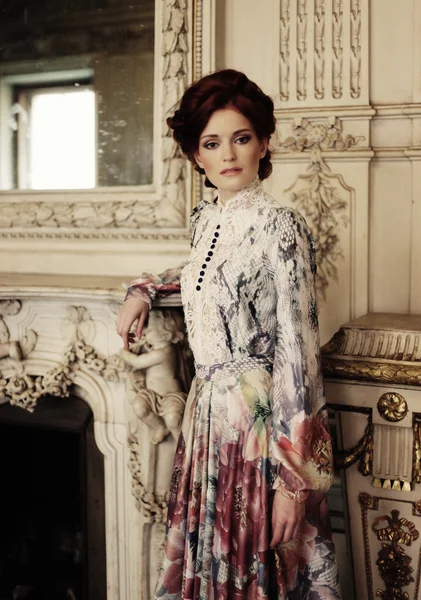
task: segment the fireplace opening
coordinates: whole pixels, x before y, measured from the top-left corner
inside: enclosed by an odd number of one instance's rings
[[[6,404],[0,405],[0,454],[1,458],[0,527],[0,600],[106,600],[104,465],[104,460],[95,443],[92,411],[84,401],[75,396],[68,398],[47,397],[41,400],[32,414],[20,408]]]

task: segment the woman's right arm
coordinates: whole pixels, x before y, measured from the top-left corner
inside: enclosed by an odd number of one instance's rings
[[[159,275],[149,272],[143,273],[140,278],[132,281],[128,284],[126,297],[118,315],[116,328],[118,334],[122,337],[125,349],[129,350],[129,343],[133,342],[135,336],[140,339],[147,316],[152,304],[153,299],[157,296],[163,297],[180,291],[180,276],[183,265],[170,269],[168,269]],[[190,243],[191,247],[195,247],[199,238],[200,240],[200,231],[198,227],[199,218],[203,208],[208,204],[202,200],[197,207],[192,211],[190,218]],[[138,318],[135,334],[130,333],[131,327]]]

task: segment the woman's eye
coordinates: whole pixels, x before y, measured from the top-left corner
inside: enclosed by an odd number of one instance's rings
[[[245,144],[250,140],[250,136],[242,136],[238,138],[237,138],[236,142],[240,143],[241,144]]]
[[[213,149],[217,147],[217,143],[215,142],[208,142],[203,146],[207,149]]]

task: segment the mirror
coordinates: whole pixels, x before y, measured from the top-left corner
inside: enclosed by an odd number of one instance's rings
[[[85,189],[99,187],[150,185],[153,181],[154,101],[154,48],[155,8],[152,0],[28,0],[0,0],[0,190]]]

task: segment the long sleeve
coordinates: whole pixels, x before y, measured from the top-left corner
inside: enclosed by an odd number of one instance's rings
[[[291,209],[277,209],[277,214],[271,226],[269,248],[269,262],[271,266],[277,301],[276,312],[277,323],[276,332],[276,342],[273,371],[273,392],[271,454],[277,468],[273,488],[282,487],[282,493],[300,502],[306,501],[310,490],[328,491],[333,478],[332,451],[320,367],[320,351],[317,310],[315,294],[315,281],[316,267],[314,242],[304,219]]]
[[[126,285],[127,290],[126,299],[133,296],[138,297],[152,305],[152,302],[156,296],[164,297],[180,291],[180,277],[184,262],[176,267],[168,269],[159,275],[152,272],[143,272],[140,277],[132,281]],[[194,248],[198,239],[198,226],[201,213],[207,202],[201,201],[193,210],[190,216],[190,246]]]

